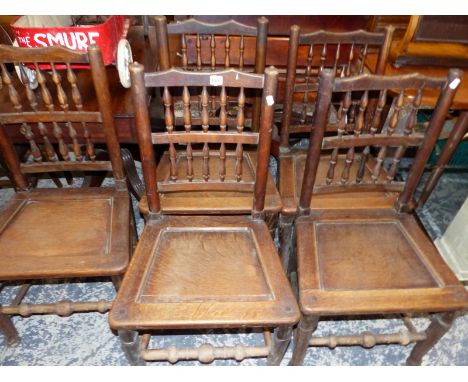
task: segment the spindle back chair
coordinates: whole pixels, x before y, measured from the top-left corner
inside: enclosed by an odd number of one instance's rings
[[[260,17],[257,22],[257,27],[249,26],[233,20],[220,23],[207,23],[193,18],[168,24],[164,16],[156,16],[154,20],[156,29],[156,39],[158,43],[160,70],[168,70],[171,66],[191,71],[213,71],[223,69],[233,68],[243,71],[258,73],[262,74],[265,70],[268,28],[268,20],[264,17]],[[247,103],[252,105],[246,122],[248,127],[254,131],[258,131],[260,103],[260,95],[258,91],[250,90],[247,95]],[[180,51],[175,55],[180,57],[180,62],[172,58],[170,54],[169,36],[180,35]],[[210,115],[215,115],[219,109],[219,93],[213,89],[210,93],[209,111]],[[230,107],[227,113],[231,113]],[[254,58],[251,53],[255,53]]]
[[[174,69],[163,72],[144,73],[141,65],[134,64],[130,68],[140,150],[142,161],[149,211],[146,225],[109,317],[111,326],[119,331],[124,350],[132,364],[142,364],[146,361],[167,360],[172,363],[192,359],[207,363],[220,358],[242,360],[247,357],[267,357],[270,364],[280,363],[286,349],[299,312],[267,227],[263,220],[274,104],[278,72],[273,68],[268,68],[263,75],[246,73],[232,69],[212,72],[190,72]],[[173,329],[242,328],[253,327],[277,328],[272,340],[268,330],[264,331],[266,345],[257,347],[216,347],[206,344],[197,349],[147,349],[151,334],[145,334],[140,338],[138,332]],[[166,215],[161,202],[163,193],[181,189],[192,190],[235,190],[244,189],[253,190],[254,197],[250,209],[250,216],[195,216],[189,217]],[[208,125],[206,96],[209,86],[221,86],[221,95],[229,87],[237,89],[241,105],[245,88],[263,89],[260,132],[247,132],[242,129],[241,117],[237,129],[233,131],[226,126],[225,105],[222,106],[217,130]],[[203,107],[201,130],[195,130],[187,111],[185,129],[179,132],[174,128],[169,96],[173,86],[182,86],[185,100],[189,100],[188,86],[202,87]],[[145,87],[163,87],[166,104],[166,133],[152,133],[145,98]],[[170,147],[171,170],[166,180],[158,182],[153,144],[168,143]],[[247,179],[242,170],[242,144],[257,145],[258,159],[255,175]],[[203,145],[200,168],[196,168],[191,145]],[[185,157],[177,162],[172,146],[178,143],[186,144]],[[228,159],[225,147],[233,143],[237,150],[231,169],[226,163]],[[213,156],[219,156],[218,167],[210,167]],[[216,151],[209,146],[217,145]]]
[[[162,101],[164,105],[164,122],[167,134],[155,136],[155,143],[169,144],[169,150],[162,157],[158,167],[158,171],[161,190],[167,194],[161,199],[161,206],[164,212],[179,214],[217,214],[221,213],[240,214],[248,214],[252,203],[254,180],[256,176],[257,157],[255,151],[244,150],[242,145],[251,145],[257,143],[255,129],[251,129],[248,106],[248,94],[256,94],[256,108],[260,111],[260,89],[254,86],[234,87],[216,86],[216,74],[210,81],[209,76],[203,86],[195,86],[196,80],[189,80],[188,86],[162,89]],[[208,24],[192,19],[168,25],[164,16],[156,16],[155,25],[159,49],[160,70],[170,70],[168,34],[182,34],[183,47],[193,45],[187,42],[190,34],[195,34],[198,42],[203,41],[202,36],[209,35],[211,40],[211,65],[207,71],[203,70],[201,48],[197,52],[197,67],[190,68],[189,48],[182,50],[183,63],[182,68],[173,66],[173,73],[181,78],[184,72],[194,74],[211,72],[219,69],[217,49],[222,43],[215,43],[217,34],[225,34],[223,44],[233,38],[236,33],[240,35],[241,48],[245,36],[256,37],[257,50],[255,62],[255,73],[263,73],[265,66],[266,41],[268,21],[260,17],[257,28],[246,26],[234,21],[217,24]],[[243,53],[234,61],[230,59],[232,52],[227,44],[223,61],[225,69],[237,78],[228,79],[231,84],[240,83],[251,77],[249,72],[245,70]],[[266,212],[271,229],[275,229],[277,217],[281,208],[281,201],[271,176],[267,176]],[[219,146],[219,155],[213,156],[210,152],[208,142],[197,147],[197,143],[203,142],[203,137],[210,137],[210,143],[226,141]],[[147,200],[144,196],[140,203],[140,209],[145,216],[149,213]],[[175,148],[176,138],[186,139],[179,142],[187,147],[178,150]],[[211,126],[218,126],[220,134],[215,135]],[[186,134],[177,131],[179,127],[191,134]],[[194,125],[201,126],[201,131],[195,131]],[[238,73],[232,68],[233,63],[237,65]],[[214,172],[219,181],[214,181]],[[231,136],[232,140],[224,140]],[[255,117],[259,120],[260,114]]]
[[[87,53],[81,53],[59,46],[44,48],[18,48],[0,45],[0,66],[2,82],[0,120],[0,149],[17,192],[0,212],[0,281],[54,279],[90,277],[112,277],[116,288],[129,260],[131,223],[129,198],[118,141],[111,110],[106,72],[99,46],[90,46]],[[87,302],[64,301],[56,303],[31,305],[20,303],[31,284],[26,283],[12,305],[0,307],[2,329],[11,334],[9,327],[2,324],[12,314],[23,315],[53,313],[66,316],[78,311],[107,311],[111,305],[109,301]],[[97,188],[32,188],[27,174],[64,172],[73,173],[83,171],[112,171],[115,181],[115,187]],[[87,128],[87,123],[101,123],[110,161],[98,161],[92,137]],[[28,142],[32,160],[21,164],[7,131],[18,128]],[[86,70],[94,86],[95,94],[80,94],[76,70]],[[83,109],[83,98],[97,96],[99,109],[90,111]],[[16,64],[21,78],[13,70]],[[91,69],[82,69],[83,64]]]
[[[293,25],[290,30],[285,98],[281,123],[280,140],[280,146],[283,151],[289,149],[289,138],[290,134],[309,132],[313,114],[313,107],[318,85],[318,76],[325,67],[334,71],[337,77],[348,77],[370,72],[374,74],[383,74],[387,61],[394,28],[388,27],[384,33],[373,33],[362,30],[347,32],[330,32],[321,30],[309,33],[301,34],[298,25]],[[376,68],[367,68],[365,63],[368,55],[378,53]],[[307,49],[306,62],[298,62],[298,49]],[[354,119],[354,109],[350,108],[349,118]],[[294,100],[299,96],[299,101]]]
[[[365,74],[351,78],[334,78],[333,71],[323,71],[320,76],[316,114],[308,151],[299,204],[299,218],[295,221],[297,265],[300,304],[303,316],[299,324],[291,364],[301,364],[308,346],[360,345],[368,348],[380,343],[398,343],[402,345],[417,342],[406,363],[413,365],[420,364],[424,356],[449,328],[456,316],[456,312],[468,307],[468,294],[442,259],[432,242],[417,221],[413,213],[418,203],[415,192],[427,161],[439,135],[462,75],[461,70],[451,69],[447,79],[425,77],[418,74],[388,77]],[[321,317],[369,315],[376,316],[386,313],[403,315],[408,330],[399,333],[332,336],[321,338],[310,338]],[[394,205],[387,208],[354,208],[343,203],[338,208],[332,204],[311,207],[311,201],[321,192],[347,192],[355,188],[369,190],[401,191]],[[416,115],[424,92],[440,90],[440,96],[427,128],[418,133],[416,126]],[[413,146],[419,147],[405,183],[394,180],[398,164],[406,149]],[[344,97],[338,112],[339,118],[336,133],[326,136],[331,98],[338,92]],[[427,331],[418,332],[407,315],[414,313],[437,313]],[[388,124],[378,131],[380,112],[389,92],[396,92]],[[369,92],[377,92],[379,101],[372,123],[366,126],[364,116]],[[352,93],[358,93],[359,109],[355,124],[351,126],[343,116],[347,106],[353,97]],[[324,151],[329,153],[324,157],[329,164],[325,184],[319,183],[317,174]],[[410,116],[398,125],[405,94],[411,104]],[[337,171],[340,158],[344,163],[341,170]],[[353,171],[353,164],[358,157],[360,161]],[[345,153],[341,159],[338,153],[342,148]],[[372,153],[371,147],[375,147],[375,157]]]
[[[281,127],[279,141],[274,141],[272,151],[278,159],[278,178],[277,182],[283,205],[278,224],[280,244],[283,259],[289,255],[293,223],[297,213],[299,197],[306,156],[304,148],[290,146],[290,136],[300,137],[310,132],[313,122],[319,75],[323,69],[332,70],[337,77],[350,77],[370,71],[377,74],[382,74],[386,64],[394,28],[388,27],[384,33],[371,33],[363,30],[336,33],[322,30],[310,33],[301,33],[300,28],[294,24],[290,30],[290,34],[285,91],[285,97],[281,119]],[[344,120],[336,121],[340,117],[351,125],[355,123],[359,110],[355,99],[350,100],[338,118],[338,112],[340,99],[335,99],[330,113],[328,130],[336,131],[338,125]],[[356,206],[377,205],[386,206],[394,201],[394,194],[380,192],[366,193],[355,192],[346,194]],[[369,124],[377,107],[376,92],[368,94],[365,112],[365,119],[361,123]],[[378,54],[376,68],[367,68],[365,63],[368,54]],[[319,183],[326,178],[327,171],[323,162],[317,175],[320,179]],[[381,125],[385,120],[388,107],[385,103],[379,112]],[[303,48],[308,54],[302,55],[298,53]],[[306,57],[305,62],[299,62],[298,57]],[[336,197],[338,203],[341,195]]]

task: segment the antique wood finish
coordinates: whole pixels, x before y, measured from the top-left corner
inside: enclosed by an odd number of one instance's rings
[[[468,65],[468,29],[466,26],[468,20],[466,16],[411,16],[404,36],[392,47],[391,54],[391,59],[396,66],[411,65],[431,65],[465,67]]]
[[[239,361],[247,357],[268,357],[268,364],[279,364],[291,337],[292,327],[299,319],[299,311],[264,218],[264,203],[266,194],[269,152],[278,72],[273,68],[267,68],[265,75],[249,74],[234,70],[206,73],[200,72],[192,73],[175,69],[156,73],[144,73],[142,65],[133,64],[130,69],[136,114],[139,142],[146,185],[146,191],[149,211],[145,228],[109,316],[111,326],[119,331],[126,354],[132,364],[141,364],[145,361],[167,360],[172,363],[186,359],[195,359],[205,363],[218,359],[232,358]],[[207,112],[210,76],[215,76],[225,95],[224,86],[239,89],[239,104],[243,102],[243,90],[250,87],[263,89],[260,128],[259,133],[248,133],[248,137],[255,137],[257,148],[255,167],[252,162],[246,163],[240,137],[245,134],[241,106],[239,110],[237,132],[227,135],[224,101],[216,130],[208,123]],[[272,340],[268,331],[265,347],[214,347],[206,344],[197,349],[179,349],[172,346],[165,349],[148,349],[149,335],[138,336],[138,332],[173,329],[241,328],[245,327],[276,328]],[[207,216],[172,216],[167,214],[165,196],[174,194],[180,190],[192,193],[194,198],[204,199],[207,190],[250,193],[248,210],[243,215]],[[202,108],[202,125],[196,130],[189,113],[185,113],[183,130],[177,134],[172,111],[171,92],[175,86],[183,87],[184,97],[188,103],[187,84],[201,88]],[[151,86],[163,86],[166,133],[151,133],[145,98],[145,88]],[[158,142],[186,143],[185,152],[169,148],[163,159],[167,164],[163,174],[156,172],[153,144]],[[225,149],[230,144],[236,148],[233,152]],[[199,209],[198,215],[212,212]],[[201,146],[197,151],[191,144]],[[215,151],[212,142],[218,145]],[[217,214],[225,213],[221,208]],[[183,138],[193,135],[194,139]]]
[[[159,197],[159,209],[151,208],[145,195],[140,202],[140,211],[146,216],[150,210],[155,211],[161,209],[163,213],[178,214],[249,214],[252,208],[255,193],[254,186],[258,168],[264,169],[268,160],[269,144],[260,140],[262,135],[257,132],[245,131],[245,115],[243,108],[245,91],[250,88],[258,89],[263,87],[264,80],[261,75],[242,72],[232,69],[212,73],[202,72],[189,72],[175,69],[164,72],[146,73],[144,79],[147,86],[164,86],[165,118],[166,132],[147,134],[140,139],[150,139],[152,144],[169,144],[169,150],[162,156],[156,172],[148,170],[155,162],[151,159],[149,165],[143,164],[147,169],[146,176],[157,177],[158,190],[162,193]],[[270,174],[266,172],[261,174],[266,189],[265,204],[260,209],[270,216],[276,216],[281,209],[281,200]],[[210,82],[213,77],[222,79],[220,111],[219,116],[208,117],[209,95]],[[183,89],[185,104],[183,117],[175,118],[171,100],[171,92],[178,90],[170,84],[188,84]],[[230,129],[227,123],[227,91],[233,91],[237,89],[238,109],[235,128]],[[201,86],[202,108],[200,119],[193,119],[189,104],[189,99],[195,88]],[[146,106],[141,101],[137,109],[137,121],[147,118]],[[148,159],[153,146],[147,142],[143,149],[147,151],[142,157]],[[156,179],[145,180],[147,185],[155,184]],[[261,147],[260,156],[251,147]],[[185,150],[177,149],[176,144],[185,145]],[[277,89],[268,89],[272,95]],[[146,117],[139,117],[141,111]],[[135,79],[140,83],[143,79]],[[274,219],[269,220],[274,224]]]
[[[212,71],[234,67],[242,71],[249,71],[262,74],[265,70],[268,29],[268,20],[264,17],[258,18],[256,27],[246,25],[233,20],[226,21],[219,23],[208,23],[192,18],[186,20],[168,24],[164,16],[156,16],[154,20],[156,28],[156,38],[158,42],[159,52],[160,70],[168,70],[171,66],[190,71]],[[252,106],[251,115],[249,109],[249,119],[247,123],[254,131],[258,131],[260,119],[260,95],[258,91],[251,90],[250,95]],[[180,35],[180,62],[171,62],[169,46],[169,36]],[[219,101],[220,95],[213,88],[210,95],[210,114],[215,114],[217,109],[216,105]],[[245,55],[254,53],[254,63],[252,66],[252,58]]]
[[[387,77],[367,75],[333,80],[333,72],[325,71],[321,74],[317,112],[306,162],[299,204],[300,217],[295,222],[296,250],[300,306],[303,316],[299,325],[291,365],[298,365],[302,363],[308,346],[322,346],[357,345],[371,347],[379,343],[399,343],[403,345],[413,342],[418,342],[408,360],[408,364],[420,364],[423,357],[448,329],[456,312],[468,307],[468,294],[444,261],[414,215],[414,191],[440,131],[462,74],[459,70],[452,69],[446,80],[434,79],[416,75]],[[394,206],[376,208],[371,205],[366,208],[348,208],[343,203],[339,209],[332,203],[330,207],[324,203],[318,208],[312,207],[319,173],[320,152],[326,145],[337,146],[335,141],[324,138],[333,91],[347,92],[356,91],[360,93],[361,100],[356,124],[359,131],[369,131],[379,140],[370,177],[372,184],[380,183],[374,168],[382,168],[381,163],[389,151],[383,138],[389,138],[390,145],[398,145],[389,162],[390,169],[384,179],[386,186],[392,184],[399,158],[409,143],[392,140],[397,137],[409,137],[413,134],[416,112],[426,86],[441,88],[436,108],[422,140],[408,177]],[[409,320],[404,319],[409,332],[390,334],[377,334],[365,333],[361,335],[331,336],[327,338],[311,338],[320,316],[375,315],[389,313],[407,314],[439,311],[441,315],[424,333],[418,333]],[[379,132],[372,123],[368,128],[359,128],[364,94],[376,90],[381,93],[392,88],[398,95],[394,100],[388,124]],[[411,99],[412,107],[409,118],[398,129],[399,110],[402,106],[405,92],[408,88],[416,88],[416,96]],[[340,182],[345,192],[349,192],[350,171],[346,170],[346,163],[355,156],[356,140],[361,136],[355,132],[345,158],[345,163]],[[371,156],[366,136],[363,142],[364,149],[361,155]],[[336,158],[332,151],[330,167]],[[365,182],[364,175],[359,182]]]
[[[309,133],[313,127],[319,75],[324,68],[331,68],[337,76],[344,77],[366,73],[368,69],[364,64],[370,51],[379,57],[371,68],[377,74],[383,73],[387,59],[393,32],[393,28],[387,28],[385,33],[370,33],[362,30],[350,32],[329,32],[321,30],[316,32],[302,33],[298,25],[293,25],[290,29],[290,35],[284,101],[279,142],[274,142],[272,150],[278,159],[278,185],[283,205],[279,229],[283,234],[280,240],[281,253],[284,263],[288,263],[292,225],[288,224],[297,213],[300,190],[306,155],[303,150],[293,150],[290,146],[290,134]],[[357,108],[356,102],[349,97],[341,99],[341,104],[337,106],[336,121],[330,121],[327,126],[327,131],[338,133],[337,137],[329,139],[344,145],[344,140],[362,139],[364,134],[359,133],[359,137],[352,138],[352,132],[359,130],[365,131],[366,126],[376,113],[376,118],[382,114],[383,105],[366,93],[367,98],[363,103],[363,110],[357,122],[353,119]],[[316,191],[323,185],[329,185],[331,173],[342,174],[345,182],[349,172],[356,173],[357,162],[351,150],[347,153],[349,158],[336,147],[332,161],[337,168],[330,169],[325,159],[320,161]],[[363,196],[360,192],[346,193],[351,197],[350,204],[358,208],[364,204],[387,206],[393,203],[395,197],[393,193],[386,193],[381,189],[377,189],[373,192],[366,192]],[[370,176],[370,169],[360,166],[364,180]],[[383,170],[376,172],[375,176],[383,181],[385,177]],[[302,60],[301,48],[307,50],[306,60]],[[343,195],[337,197],[332,196],[332,203],[339,202]],[[360,185],[362,191],[371,191],[368,186]],[[375,123],[384,123],[384,117]],[[369,134],[371,140],[376,138]]]
[[[0,150],[17,191],[0,213],[0,280],[8,282],[14,280],[36,280],[90,277],[112,277],[116,285],[127,266],[131,249],[130,237],[132,232],[129,196],[126,185],[119,145],[110,106],[110,97],[105,69],[99,47],[90,45],[87,55],[59,47],[34,49],[0,46],[0,66],[2,85],[8,88],[8,98],[14,112],[0,113]],[[34,304],[20,304],[30,285],[24,285],[10,306],[0,306],[1,329],[11,338],[9,327],[4,322],[8,315],[55,314],[67,316],[75,312],[99,311],[103,313],[110,308],[111,302],[63,301],[54,303]],[[115,179],[115,188],[87,188],[31,189],[27,174],[62,172],[71,174],[77,171],[112,171]],[[74,64],[89,63],[91,70],[86,69],[95,90],[99,109],[89,112],[84,109]],[[109,154],[110,161],[98,160],[92,137],[86,123],[100,121]],[[28,142],[32,161],[20,164],[12,143],[5,131],[18,129]],[[32,67],[36,70],[37,90],[32,85],[32,80],[25,75],[25,67]],[[7,67],[8,63],[20,64],[21,82]],[[50,65],[50,70],[41,69],[44,63]]]
[[[300,28],[296,25],[291,26],[288,56],[288,64],[286,78],[284,105],[281,126],[280,147],[284,150],[289,149],[289,136],[295,125],[309,125],[309,132],[311,127],[310,102],[315,99],[318,76],[324,68],[332,68],[337,76],[346,77],[363,73],[368,69],[364,64],[369,52],[378,50],[378,58],[375,67],[369,69],[375,74],[382,74],[386,64],[393,31],[390,27],[383,33],[372,33],[361,30],[357,31],[340,33],[323,31],[301,34]],[[306,63],[298,63],[298,50],[305,45],[308,50]],[[294,113],[292,108],[297,104],[295,100],[296,92],[303,100],[298,106],[299,110]]]

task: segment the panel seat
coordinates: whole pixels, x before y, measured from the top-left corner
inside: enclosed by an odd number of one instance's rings
[[[130,248],[129,227],[129,195],[127,191],[118,191],[108,188],[88,188],[86,189],[35,189],[28,192],[17,192],[0,213],[0,280],[35,279],[70,277],[110,276],[121,274],[127,266]]]
[[[299,318],[299,310],[266,225],[262,220],[254,220],[247,216],[185,217],[165,216],[157,220],[148,221],[109,317],[111,327],[118,329],[147,329],[206,328],[293,325]]]
[[[412,215],[396,213],[393,209],[385,210],[369,209],[364,211],[313,211],[312,215],[299,218],[296,223],[297,233],[297,254],[301,310],[305,313],[323,316],[384,313],[404,313],[445,311],[449,309],[465,309],[468,303],[468,295],[443,260],[435,247]]]

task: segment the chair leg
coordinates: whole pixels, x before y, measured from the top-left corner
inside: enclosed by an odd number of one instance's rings
[[[7,340],[8,345],[11,346],[16,344],[20,341],[16,328],[15,328],[11,319],[10,316],[2,313],[0,313],[0,332],[2,332],[5,336]]]
[[[291,269],[291,262],[292,246],[294,223],[295,216],[284,215],[280,215],[278,224],[279,230],[280,254],[281,262],[282,260],[283,267],[288,274]]]
[[[433,315],[431,323],[425,332],[427,336],[425,340],[417,343],[414,347],[406,362],[407,366],[418,366],[422,363],[422,358],[431,350],[450,328],[457,316],[457,312],[447,312]]]
[[[112,282],[116,291],[117,293],[119,289],[122,281],[123,280],[123,276],[121,275],[111,276],[112,280]]]
[[[267,359],[267,365],[272,366],[279,365],[284,356],[290,342],[292,335],[292,327],[279,327],[275,329],[274,334],[272,340],[272,347],[269,355]]]
[[[135,331],[129,331],[119,330],[118,332],[121,342],[122,348],[127,359],[132,366],[145,366],[145,361],[141,358],[141,354],[140,343],[141,343],[139,334]]]
[[[299,366],[303,363],[309,343],[309,341],[318,324],[319,318],[318,316],[305,316],[303,315],[297,327],[296,331],[294,335],[294,342],[293,353],[292,358],[289,364],[291,366]]]

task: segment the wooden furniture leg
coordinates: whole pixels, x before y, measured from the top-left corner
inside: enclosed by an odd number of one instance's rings
[[[282,360],[290,342],[292,335],[292,327],[279,327],[275,329],[272,341],[272,347],[269,355],[267,359],[267,365],[271,366],[275,366],[280,364]]]
[[[292,243],[293,237],[294,223],[295,215],[282,215],[281,213],[279,220],[278,226],[279,230],[278,232],[279,236],[280,248],[280,257],[285,271],[289,274],[290,267],[291,263]]]
[[[443,173],[446,166],[452,157],[458,145],[468,131],[468,110],[463,110],[460,114],[445,144],[441,154],[429,177],[421,194],[418,205],[424,204],[428,199]]]
[[[138,332],[134,331],[129,331],[119,330],[118,334],[121,341],[122,348],[131,366],[145,366],[145,361],[141,358],[140,339]]]
[[[291,366],[297,366],[301,365],[305,357],[306,352],[308,347],[310,338],[317,327],[319,318],[318,316],[305,316],[303,315],[297,327],[294,337],[294,342],[293,355],[291,360],[289,364]]]
[[[19,337],[16,329],[13,324],[9,315],[3,314],[0,313],[0,332],[2,332],[6,338],[9,346],[19,343]]]
[[[417,343],[414,347],[406,362],[407,366],[418,366],[422,363],[422,358],[430,351],[445,334],[449,330],[457,316],[457,312],[447,312],[433,315],[431,324],[426,330],[426,340]]]

